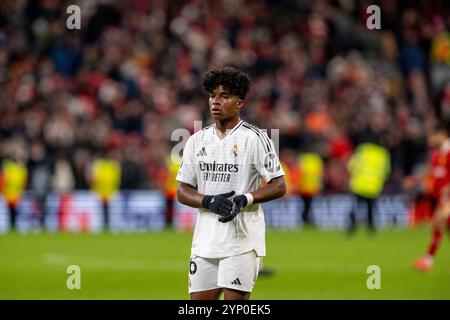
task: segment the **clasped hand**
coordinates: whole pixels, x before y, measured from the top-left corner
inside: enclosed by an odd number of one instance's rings
[[[219,221],[225,223],[230,221],[234,219],[241,210],[243,208],[247,205],[247,198],[245,195],[241,195],[235,196],[231,201],[230,198],[236,193],[233,191],[221,194],[213,196],[208,195],[203,198],[202,202],[202,206],[219,215],[220,215]]]

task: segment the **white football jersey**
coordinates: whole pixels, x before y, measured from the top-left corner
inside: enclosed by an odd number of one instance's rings
[[[229,130],[226,136],[220,139],[216,132],[215,124],[207,127],[197,132],[189,138],[184,148],[182,160],[177,177],[178,181],[186,183],[196,187],[198,192],[205,195],[215,195],[235,191],[235,196],[261,189],[263,178],[267,183],[274,178],[284,175],[272,141],[263,131],[241,120],[233,129]],[[260,204],[254,204],[243,209],[232,221],[225,223],[218,221],[220,216],[204,208],[199,209],[192,242],[192,255],[208,258],[221,258],[237,255],[255,250],[258,256],[265,256],[265,227],[264,214]]]

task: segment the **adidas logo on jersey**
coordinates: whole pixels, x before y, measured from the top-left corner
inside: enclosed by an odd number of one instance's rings
[[[241,285],[241,283],[239,279],[240,278],[236,278],[232,283],[231,281],[231,284],[236,285]]]
[[[206,155],[206,151],[205,147],[201,147],[203,148],[196,154],[197,157],[202,156],[206,156],[207,154]]]

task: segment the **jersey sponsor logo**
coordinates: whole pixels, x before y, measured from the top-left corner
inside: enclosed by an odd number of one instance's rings
[[[203,181],[221,182],[225,182],[230,183],[231,179],[231,173],[237,173],[239,170],[239,164],[218,163],[215,161],[212,163],[207,163],[199,160],[199,165],[200,169],[203,173]]]
[[[229,173],[220,173],[208,172],[204,172],[203,175],[203,179],[204,181],[219,182],[225,182],[230,183],[231,179],[231,174]]]
[[[215,161],[212,163],[208,163],[201,161],[199,163],[200,170],[203,171],[220,172],[224,172],[237,173],[239,170],[239,166],[238,164],[218,163]]]
[[[278,172],[281,168],[279,161],[275,153],[271,152],[265,155],[264,162],[264,166],[266,170],[270,173],[273,173]]]

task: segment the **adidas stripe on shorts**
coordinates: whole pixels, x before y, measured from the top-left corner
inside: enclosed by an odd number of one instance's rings
[[[261,258],[257,256],[255,251],[251,251],[240,255],[223,258],[204,258],[196,256],[191,256],[189,272],[189,293],[203,291],[220,288],[228,288],[246,292],[251,292],[256,281],[261,263]]]

